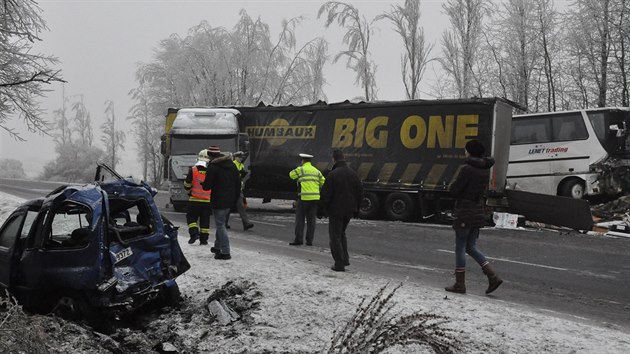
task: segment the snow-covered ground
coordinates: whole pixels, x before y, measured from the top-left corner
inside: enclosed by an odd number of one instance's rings
[[[354,271],[339,274],[325,267],[302,260],[259,252],[253,249],[233,248],[231,261],[214,260],[208,248],[197,245],[188,245],[182,236],[182,248],[193,268],[177,279],[189,310],[196,309],[185,319],[173,321],[168,330],[178,334],[177,350],[188,352],[288,352],[292,353],[319,352],[328,348],[334,330],[344,324],[354,313],[362,298],[371,298],[383,286],[388,284],[388,279]],[[450,321],[443,326],[462,332],[457,336],[462,343],[460,352],[472,353],[630,353],[630,335],[620,330],[595,326],[579,319],[536,311],[526,307],[475,294],[457,295],[409,281],[404,284],[394,295],[395,310],[403,314],[419,311],[448,317]],[[206,320],[205,301],[210,294],[230,280],[245,280],[253,283],[256,291],[260,293],[257,309],[253,311],[247,325],[234,325],[230,329],[217,329],[219,325]],[[19,198],[0,193],[0,221],[4,221],[10,211],[20,202]],[[394,348],[387,352],[432,352],[428,348]],[[231,233],[240,232],[232,228]]]

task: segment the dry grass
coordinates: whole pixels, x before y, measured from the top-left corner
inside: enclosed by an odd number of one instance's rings
[[[417,312],[402,316],[391,314],[395,304],[391,301],[395,293],[402,285],[402,283],[386,294],[387,285],[382,287],[370,301],[362,300],[352,318],[341,328],[334,332],[331,344],[327,353],[379,353],[393,346],[406,346],[416,344],[432,348],[435,353],[453,353],[459,344],[454,331],[441,327],[449,320],[445,317],[429,313]]]
[[[25,313],[20,305],[18,305],[14,298],[7,293],[0,298],[0,352],[5,353],[44,353],[49,351],[45,344],[47,336],[43,327],[33,320],[33,317]]]

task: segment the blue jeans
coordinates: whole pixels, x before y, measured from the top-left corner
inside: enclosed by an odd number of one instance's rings
[[[469,255],[481,266],[485,265],[487,261],[484,255],[476,248],[476,242],[479,236],[479,228],[459,228],[455,229],[456,235],[456,248],[455,252],[456,258],[456,269],[461,270],[465,269],[466,263],[466,253]]]
[[[221,254],[230,254],[230,249],[229,240],[226,227],[226,218],[229,213],[230,209],[226,208],[227,209],[212,209],[213,215],[214,217],[216,230],[214,247],[220,250]]]

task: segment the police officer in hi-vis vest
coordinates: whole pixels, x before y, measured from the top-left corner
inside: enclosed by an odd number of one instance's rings
[[[184,184],[185,189],[189,195],[186,218],[190,237],[188,243],[193,244],[199,239],[201,245],[208,245],[211,209],[211,190],[202,190],[202,184],[205,178],[207,165],[210,161],[207,148],[199,152],[196,164],[190,168]]]
[[[321,172],[311,164],[312,155],[301,153],[300,155],[302,165],[289,172],[289,177],[294,180],[297,180],[299,191],[299,197],[297,202],[296,215],[295,238],[293,242],[289,243],[291,245],[302,245],[304,240],[304,220],[306,219],[307,230],[306,237],[306,244],[310,246],[313,242],[318,204],[320,197],[320,190],[324,183],[325,179]]]

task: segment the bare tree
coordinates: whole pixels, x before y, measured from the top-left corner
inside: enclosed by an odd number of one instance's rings
[[[567,19],[571,26],[570,36],[567,41],[572,48],[574,60],[580,63],[573,63],[574,68],[578,66],[584,71],[579,75],[587,80],[578,85],[581,91],[592,91],[597,98],[594,104],[603,108],[607,102],[610,46],[611,24],[610,18],[611,0],[592,1],[586,0],[576,0],[574,7],[569,13]],[[591,103],[587,101],[587,105]]]
[[[15,115],[19,116],[25,123],[29,131],[43,133],[49,132],[51,125],[42,117],[43,113],[36,99],[44,95],[45,91],[43,85],[58,82],[63,82],[59,71],[48,67],[57,63],[57,58],[32,52],[33,43],[42,40],[38,37],[42,31],[47,30],[45,23],[41,16],[41,10],[34,0],[7,0],[2,3],[0,14],[0,60],[2,67],[0,71],[0,127],[15,139],[24,140],[18,133],[6,125]]]
[[[313,103],[320,101],[318,100],[326,101],[326,95],[324,94],[323,87],[326,83],[323,68],[328,59],[327,51],[328,51],[328,42],[322,38],[320,38],[307,48],[306,53],[307,63],[306,67],[309,72],[308,75],[311,79],[311,88],[309,94],[308,100]]]
[[[81,146],[92,146],[93,140],[93,133],[90,114],[85,105],[83,101],[83,95],[79,95],[81,99],[72,105],[72,111],[74,111],[75,115],[73,119],[75,124],[74,131],[80,136],[75,141]]]
[[[404,6],[398,5],[392,5],[392,10],[382,15],[376,17],[376,20],[385,19],[389,19],[394,26],[395,30],[401,37],[405,50],[401,57],[402,78],[408,100],[419,98],[418,87],[425,71],[433,45],[426,44],[425,40],[424,31],[420,24],[421,13],[420,8],[421,0],[406,0]]]
[[[477,58],[476,54],[479,49],[484,16],[488,8],[488,0],[448,0],[443,6],[451,25],[451,29],[443,32],[442,41],[443,56],[438,60],[446,73],[453,81],[455,85],[455,92],[459,98],[466,98],[470,96],[472,91],[472,83],[474,79],[474,74],[473,70],[476,64]]]
[[[72,133],[69,122],[67,108],[68,98],[65,93],[65,83],[62,87],[62,107],[58,109],[53,112],[55,119],[56,127],[58,131],[55,135],[55,142],[60,145],[64,145],[68,144],[72,142]]]
[[[338,1],[328,1],[321,6],[318,12],[318,19],[322,14],[327,13],[325,25],[327,28],[335,21],[347,30],[343,38],[343,43],[348,45],[347,50],[342,51],[333,58],[333,64],[343,57],[347,57],[346,67],[352,69],[356,74],[355,84],[360,84],[363,88],[366,102],[377,98],[377,87],[375,81],[376,64],[369,58],[370,54],[369,49],[370,38],[373,32],[372,26],[372,22],[368,22],[366,18],[360,15],[358,10],[354,6]]]
[[[628,72],[630,69],[630,47],[630,1],[626,0],[618,0],[613,2],[611,9],[612,18],[611,48],[617,65],[615,73],[612,77],[612,83],[611,87],[619,103],[623,106],[630,106],[630,81]]]
[[[145,71],[146,67],[141,67],[136,74],[136,79],[139,83],[138,87],[130,91],[131,98],[136,102],[130,110],[130,115],[127,119],[131,120],[138,154],[138,160],[141,164],[142,168],[143,180],[148,181],[155,186],[159,185],[162,179],[163,173],[163,161],[160,154],[160,137],[164,130],[164,120],[155,117],[163,117],[168,106],[164,106],[159,96],[151,92],[151,87],[147,83],[147,79],[152,77]],[[142,75],[147,73],[147,77]]]
[[[554,55],[559,51],[556,44],[557,40],[556,23],[557,12],[554,7],[552,0],[537,0],[534,4],[534,9],[538,35],[538,45],[542,54],[543,60],[543,69],[545,81],[546,95],[546,107],[547,111],[557,111],[556,85],[556,71],[554,59]]]
[[[113,170],[115,169],[118,162],[120,162],[120,157],[117,152],[125,149],[124,144],[125,138],[125,134],[123,130],[116,130],[115,121],[116,123],[114,108],[114,102],[108,99],[105,103],[105,112],[106,118],[105,122],[100,126],[103,133],[101,137],[101,141],[104,145],[106,153],[106,159]]]

